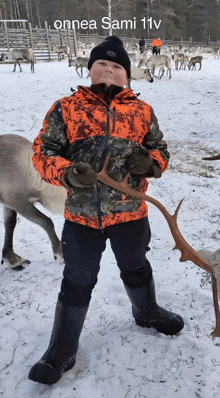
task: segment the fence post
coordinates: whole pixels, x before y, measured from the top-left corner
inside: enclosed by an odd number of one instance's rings
[[[60,41],[60,45],[63,46],[63,42],[62,33],[62,29],[59,30]]]
[[[30,38],[30,42],[32,50],[34,47],[33,42],[32,27],[31,23],[29,23]]]
[[[74,40],[75,52],[76,58],[78,55],[78,50],[77,46],[76,35],[75,27],[73,24],[73,34]]]
[[[7,27],[7,23],[8,22],[4,21],[4,25],[6,36],[6,40],[7,46],[8,52],[10,48],[9,47],[9,40]]]
[[[46,37],[47,42],[48,52],[49,61],[51,61],[51,57],[50,44],[49,36],[48,27],[47,21],[45,21],[45,25]]]
[[[67,24],[67,28],[68,38],[69,52],[70,59],[72,59],[72,51],[71,42],[71,38],[70,33],[69,24]]]

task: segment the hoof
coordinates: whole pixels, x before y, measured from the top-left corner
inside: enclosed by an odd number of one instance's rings
[[[21,265],[19,265],[17,266],[10,269],[12,269],[16,271],[21,271],[26,268]]]
[[[2,258],[1,263],[2,264],[5,262],[10,269],[15,270],[23,270],[25,267],[25,265],[29,265],[31,262],[30,260],[24,259],[21,257],[17,255],[12,255],[14,256],[10,256]]]

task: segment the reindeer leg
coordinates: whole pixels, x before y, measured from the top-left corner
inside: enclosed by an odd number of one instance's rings
[[[15,60],[14,67],[14,68],[12,72],[15,72],[16,70],[17,60]]]
[[[56,234],[52,220],[36,208],[32,203],[23,204],[24,205],[19,208],[19,214],[26,218],[30,221],[34,223],[35,223],[43,228],[47,234],[51,242],[53,252],[54,256],[54,259],[58,259],[61,263],[63,260],[63,256],[60,241]]]
[[[214,307],[216,323],[215,329],[212,331],[211,335],[214,337],[220,337],[220,313],[218,301],[217,283],[216,279],[213,273],[213,272],[210,273],[211,277],[212,286],[213,298]]]
[[[78,71],[78,67],[75,68],[77,73],[79,77],[81,77]]]
[[[21,73],[22,71],[22,70],[21,66],[19,62],[19,60],[17,60],[17,64],[19,65],[20,71]]]
[[[17,213],[15,210],[8,208],[5,205],[3,208],[4,213],[4,217],[5,235],[4,244],[2,252],[2,259],[1,263],[2,265],[5,261],[8,266],[13,269],[20,270],[24,269],[23,265],[30,264],[30,261],[23,258],[16,254],[13,249],[13,239],[14,231],[17,221]]]

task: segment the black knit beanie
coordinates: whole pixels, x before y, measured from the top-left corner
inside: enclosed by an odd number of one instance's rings
[[[130,78],[130,73],[131,75],[130,69],[131,65],[130,60],[126,51],[123,46],[123,41],[122,43],[121,39],[116,36],[109,36],[101,43],[92,49],[88,63],[88,69],[90,69],[92,65],[96,60],[101,59],[108,60],[119,64],[124,67],[127,73],[127,77]]]

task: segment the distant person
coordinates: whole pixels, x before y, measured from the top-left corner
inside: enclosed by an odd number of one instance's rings
[[[144,53],[145,47],[145,40],[143,36],[142,38],[139,42],[139,47],[140,53]]]
[[[151,44],[152,50],[153,55],[160,55],[160,51],[162,44],[162,42],[160,38],[159,37],[154,39],[153,40]]]

